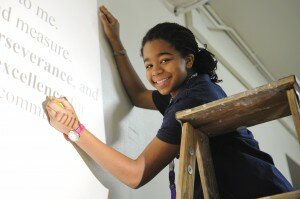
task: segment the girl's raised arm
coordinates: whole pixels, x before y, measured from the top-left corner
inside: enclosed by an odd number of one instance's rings
[[[132,103],[136,106],[141,108],[152,109],[157,109],[152,99],[152,91],[145,88],[144,84],[142,82],[136,73],[132,66],[120,39],[119,34],[119,23],[117,19],[102,5],[99,9],[99,17],[106,36],[108,40],[115,55],[115,59],[120,76],[126,91],[129,96]]]

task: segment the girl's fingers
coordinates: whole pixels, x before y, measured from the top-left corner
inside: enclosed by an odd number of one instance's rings
[[[74,119],[73,123],[70,124],[71,126],[70,125],[71,129],[75,129],[79,126],[79,122],[77,118],[74,118]]]
[[[117,19],[105,8],[107,7],[101,6],[100,8],[100,12],[102,12],[104,14],[107,19],[109,23],[113,23],[117,22]]]
[[[65,124],[69,117],[68,115],[63,113],[61,118],[59,118],[61,119],[57,121],[63,124]]]
[[[72,118],[69,124],[68,123],[68,127],[71,129],[74,129],[75,123],[76,125],[77,118],[76,117],[72,117]]]
[[[56,119],[54,120],[61,123],[61,121],[67,119],[65,117],[66,115],[65,114],[60,112],[56,112],[56,115],[54,119]]]
[[[56,98],[52,97],[49,97],[50,100],[49,101],[46,106],[46,109],[48,113],[50,118],[58,122],[67,126],[73,126],[77,120],[72,118],[76,118],[76,114],[72,106],[69,102],[65,97]]]
[[[120,39],[119,38],[119,23],[117,19],[103,6],[100,6],[99,9],[99,18],[105,34],[109,41],[116,40]]]
[[[105,15],[101,12],[99,14],[101,23],[104,25],[108,25],[109,23],[109,22]]]
[[[105,14],[102,12],[99,13],[100,18],[99,16],[101,24],[105,27],[107,27],[111,25]]]
[[[67,124],[68,128],[73,119],[73,117],[69,116],[65,123],[66,126]]]
[[[50,118],[54,118],[56,115],[56,111],[55,111],[48,106],[46,106],[46,109]]]

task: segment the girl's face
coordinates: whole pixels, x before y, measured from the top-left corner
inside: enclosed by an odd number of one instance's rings
[[[180,91],[180,87],[183,82],[187,76],[187,69],[192,67],[194,57],[193,55],[189,55],[184,58],[181,56],[179,52],[172,47],[170,43],[160,39],[156,39],[158,40],[153,40],[146,43],[143,48],[143,53],[144,63],[146,70],[146,76],[149,82],[163,95],[171,94],[174,98],[179,91]]]

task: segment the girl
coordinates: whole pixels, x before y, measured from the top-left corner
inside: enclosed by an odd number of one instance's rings
[[[47,110],[50,117],[50,124],[55,128],[65,134],[98,163],[109,172],[125,184],[135,189],[141,187],[149,181],[178,155],[181,136],[181,125],[175,119],[176,112],[226,97],[224,91],[216,84],[220,81],[215,71],[217,66],[212,54],[205,49],[200,49],[191,31],[175,23],[165,23],[159,24],[149,30],[142,41],[141,54],[144,61],[147,79],[156,90],[152,91],[146,89],[135,72],[127,56],[119,37],[119,23],[105,7],[100,6],[100,20],[107,38],[113,50],[121,79],[128,94],[133,104],[138,107],[158,110],[164,115],[163,122],[156,136],[135,161],[129,158],[103,143],[90,133],[79,121],[74,110],[69,102],[64,98],[50,100],[47,104]],[[275,167],[272,158],[267,154],[259,150],[258,144],[249,130],[244,129],[209,139],[219,191],[222,198],[253,198],[285,192],[294,190],[289,183]],[[194,198],[203,198],[199,174],[196,170]],[[57,105],[57,101],[63,104],[64,109]]]

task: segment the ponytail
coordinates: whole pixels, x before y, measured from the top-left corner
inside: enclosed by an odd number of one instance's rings
[[[198,50],[195,54],[194,52],[194,62],[192,68],[193,71],[198,73],[199,74],[208,74],[212,82],[217,83],[221,82],[223,81],[218,79],[218,75],[216,74],[217,66],[218,61],[215,58],[214,54],[213,54],[207,50],[206,51],[207,46],[205,43],[205,48],[198,48]]]

